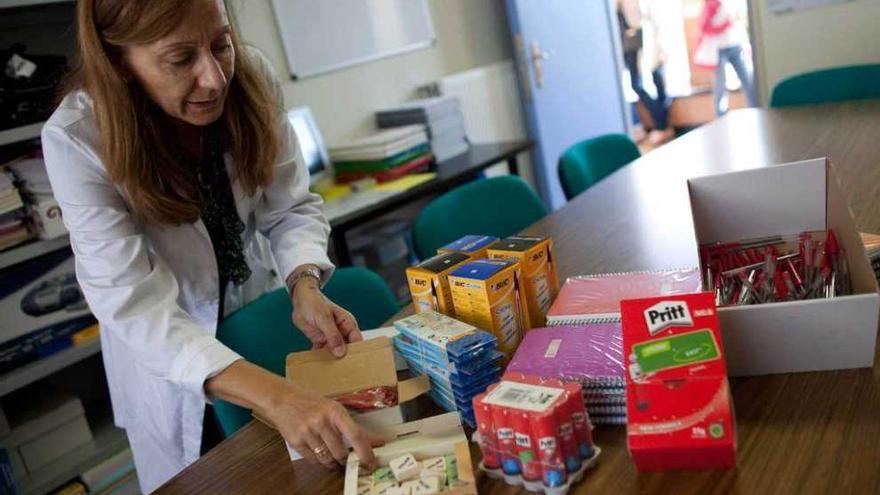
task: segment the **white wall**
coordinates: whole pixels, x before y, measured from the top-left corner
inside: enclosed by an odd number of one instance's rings
[[[836,66],[867,63],[880,63],[880,43],[877,38],[880,33],[880,0],[860,0],[781,15],[770,14],[767,10],[767,0],[750,0],[751,18],[755,30],[753,34],[758,70],[758,88],[762,102],[767,102],[772,89],[780,80],[799,73]]]
[[[420,85],[438,80],[443,76],[511,58],[503,2],[492,0],[428,0],[437,39],[433,47],[297,81],[289,81],[282,85],[287,107],[307,105],[311,108],[327,144],[332,145],[365,133],[374,128],[373,114],[375,110],[396,104],[412,97],[413,90]],[[227,0],[242,39],[263,51],[275,65],[280,76],[290,77],[270,0]]]

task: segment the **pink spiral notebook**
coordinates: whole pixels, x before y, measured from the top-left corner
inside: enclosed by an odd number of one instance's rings
[[[567,279],[549,310],[546,318],[547,326],[572,325],[620,321],[620,300],[636,299],[666,295],[686,294],[703,291],[700,270],[696,267],[684,269],[619,273],[571,277]]]

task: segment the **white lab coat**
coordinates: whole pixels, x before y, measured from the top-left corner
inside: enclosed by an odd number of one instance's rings
[[[218,271],[210,237],[202,221],[178,226],[142,226],[129,212],[125,193],[112,183],[99,156],[99,139],[91,99],[80,90],[67,95],[44,127],[42,135],[43,152],[54,193],[60,205],[76,259],[76,274],[91,310],[100,322],[103,356],[116,424],[127,431],[141,486],[146,493],[154,489],[199,457],[206,398],[204,382],[241,357],[215,339],[219,302]],[[225,302],[226,314],[280,285],[280,279],[302,264],[317,264],[328,277],[332,267],[325,251],[329,227],[322,214],[320,197],[308,191],[309,177],[290,126],[285,118],[279,122],[283,143],[271,185],[248,197],[236,180],[232,184],[237,211],[246,226],[243,236],[245,255],[253,274],[242,287],[228,286]],[[226,154],[227,170],[231,171],[231,158]]]

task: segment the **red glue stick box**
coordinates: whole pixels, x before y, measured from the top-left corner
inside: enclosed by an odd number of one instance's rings
[[[637,469],[644,471],[680,469],[717,469],[735,466],[735,430],[730,393],[721,343],[720,329],[713,293],[694,294],[622,301],[623,350],[627,360],[627,441],[629,450]]]

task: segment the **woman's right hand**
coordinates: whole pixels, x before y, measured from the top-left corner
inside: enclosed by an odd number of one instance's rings
[[[383,444],[382,440],[368,433],[353,420],[342,405],[334,401],[302,391],[291,386],[290,390],[283,393],[277,399],[269,412],[269,418],[289,444],[307,460],[332,468],[345,464],[348,454],[347,442],[354,450],[365,465],[370,468],[375,467],[376,461],[372,448]]]
[[[363,463],[372,469],[376,460],[372,448],[383,444],[381,438],[371,435],[354,422],[342,405],[301,388],[276,375],[242,359],[235,362],[215,376],[208,379],[205,384],[206,391],[211,397],[220,398],[241,406],[253,409],[258,416],[266,419],[279,431],[285,440],[305,458],[328,467],[336,467],[345,463],[348,455],[347,443],[353,448]]]

